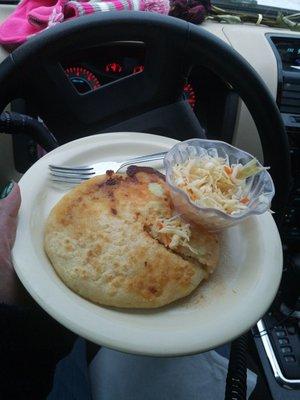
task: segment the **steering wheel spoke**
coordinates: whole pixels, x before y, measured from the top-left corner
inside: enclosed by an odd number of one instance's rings
[[[177,102],[151,110],[135,117],[104,129],[103,132],[126,131],[150,132],[152,133],[170,137],[180,140],[184,140],[197,137],[201,138],[205,138],[205,131],[199,122],[192,109],[186,100],[182,100]]]

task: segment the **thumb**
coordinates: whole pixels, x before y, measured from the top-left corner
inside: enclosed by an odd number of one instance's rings
[[[2,192],[1,196],[0,197],[0,214],[4,214],[11,217],[16,217],[20,208],[21,200],[20,188],[16,182],[11,181],[6,186]]]

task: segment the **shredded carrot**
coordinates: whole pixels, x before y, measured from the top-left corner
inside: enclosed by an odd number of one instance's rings
[[[243,197],[242,197],[240,201],[242,204],[247,204],[251,201],[250,200],[247,196]]]
[[[230,167],[226,165],[225,164],[224,169],[227,174],[227,175],[231,175],[233,171],[234,170]]]
[[[162,235],[161,233],[161,239],[163,243],[165,246],[169,246],[170,242],[171,244],[171,239],[167,234],[163,233]]]
[[[196,200],[196,197],[194,193],[191,189],[187,189],[187,190],[192,201]]]

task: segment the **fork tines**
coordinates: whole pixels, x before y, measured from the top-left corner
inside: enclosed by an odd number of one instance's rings
[[[94,169],[91,167],[63,167],[51,165],[49,165],[50,172],[51,178],[52,181],[61,182],[63,182],[75,184],[79,183],[84,180],[90,179],[95,173]]]

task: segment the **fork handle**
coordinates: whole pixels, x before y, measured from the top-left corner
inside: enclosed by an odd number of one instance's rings
[[[134,163],[141,163],[151,161],[159,160],[163,159],[167,152],[159,152],[161,153],[156,153],[144,156],[141,156],[130,159],[121,164],[119,168],[118,167],[118,171],[126,166],[131,165]]]

